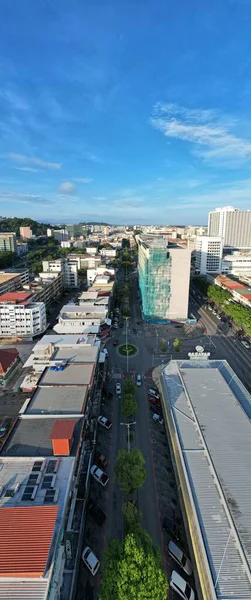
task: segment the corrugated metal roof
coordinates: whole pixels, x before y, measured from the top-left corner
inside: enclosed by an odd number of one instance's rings
[[[0,374],[4,374],[11,365],[16,359],[19,355],[19,354],[16,348],[9,348],[7,349],[0,349]]]
[[[48,580],[33,581],[32,579],[23,581],[4,581],[0,579],[0,600],[45,600],[47,593]]]
[[[35,506],[33,507],[16,507],[12,508],[4,507],[0,509],[0,577],[41,577],[45,572],[48,555],[52,539],[59,506]]]
[[[50,435],[50,439],[54,440],[57,439],[65,439],[69,440],[72,438],[75,425],[77,421],[75,420],[69,420],[63,419],[65,420],[59,420],[55,421],[52,431]]]
[[[167,395],[166,400],[171,406],[181,450],[185,463],[190,486],[205,547],[217,597],[225,600],[231,598],[251,599],[251,468],[251,425],[243,404],[243,387],[225,361],[204,361],[200,363],[194,359],[189,362],[172,361],[164,371],[163,377]],[[231,387],[234,379],[236,388]],[[239,389],[242,395],[239,399]]]

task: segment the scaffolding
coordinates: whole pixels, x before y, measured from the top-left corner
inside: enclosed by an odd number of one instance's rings
[[[171,255],[165,245],[157,240],[150,245],[141,244],[139,255],[139,263],[138,267],[139,277],[139,284],[142,300],[142,308],[144,316],[147,320],[168,320],[169,316],[171,276]]]

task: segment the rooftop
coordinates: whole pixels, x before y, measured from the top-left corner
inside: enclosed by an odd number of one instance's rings
[[[66,385],[75,386],[73,385],[82,386],[91,385],[94,374],[95,367],[93,363],[88,363],[80,365],[72,364],[67,364],[63,371],[58,371],[50,370],[50,368],[46,368],[41,378],[40,382],[40,386],[57,386]]]
[[[203,540],[216,597],[220,599],[237,598],[251,599],[251,472],[250,468],[251,458],[251,397],[233,371],[225,361],[189,360],[185,361],[171,361],[163,372],[163,384],[166,391],[165,401],[171,410],[180,454],[183,459],[193,501],[194,511]]]
[[[100,313],[104,314],[108,311],[105,307],[99,306],[101,305],[97,306],[95,304],[91,303],[85,303],[81,305],[79,305],[69,304],[62,307],[60,314],[66,313],[70,313],[78,315],[82,318],[82,315],[94,314],[95,313],[100,314]]]
[[[50,387],[43,386],[37,388],[26,410],[26,415],[54,415],[58,414],[71,415],[81,415],[84,411],[88,390],[88,386],[69,386],[56,386]]]
[[[26,418],[25,417],[18,420],[6,444],[5,444],[1,453],[1,457],[12,457],[49,457],[53,456],[52,442],[50,436],[55,423],[59,419],[54,417]],[[71,456],[75,456],[80,439],[83,422],[83,418],[79,418],[76,424],[74,434],[74,442],[71,451]],[[72,420],[76,423],[76,418]]]
[[[6,283],[11,280],[14,279],[21,277],[19,273],[10,273],[0,272],[0,285]]]
[[[0,349],[0,374],[2,374],[6,373],[8,369],[12,364],[19,356],[19,354],[16,348],[10,348],[6,349]]]
[[[94,344],[95,338],[94,339],[86,334],[84,335],[73,335],[69,334],[67,335],[44,335],[36,344],[33,349],[34,353],[39,347],[44,346],[48,346],[50,343],[55,345],[57,347],[70,347],[76,344],[81,345],[90,344]]]
[[[33,296],[33,292],[14,291],[16,292],[7,292],[1,295],[0,296],[0,303],[5,303],[22,304],[27,303]]]
[[[58,506],[24,506],[22,507],[5,507],[0,510],[0,577],[42,577],[45,572],[51,543],[54,531],[56,519],[58,511]]]
[[[60,359],[61,360],[66,360],[71,363],[96,363],[99,350],[99,345],[87,345],[82,347],[81,346],[77,346],[70,348],[59,348],[56,352],[53,358],[56,360]]]
[[[60,439],[68,439],[68,440],[72,439],[76,421],[63,419],[64,420],[56,420],[53,427],[50,437],[51,440]]]

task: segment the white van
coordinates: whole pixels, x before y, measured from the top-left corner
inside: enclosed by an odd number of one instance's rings
[[[186,573],[189,577],[192,573],[192,566],[190,561],[187,557],[177,545],[171,540],[168,545],[168,551],[170,555]]]
[[[90,547],[87,546],[84,550],[82,554],[82,559],[85,564],[94,577],[95,576],[100,566],[100,562],[92,551]]]
[[[157,399],[160,399],[160,395],[159,394],[155,389],[151,388],[148,391],[149,396],[151,396]]]
[[[195,594],[193,590],[187,582],[175,571],[173,571],[171,575],[170,583],[170,587],[184,600],[195,600]]]

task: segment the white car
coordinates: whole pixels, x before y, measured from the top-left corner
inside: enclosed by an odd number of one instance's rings
[[[164,422],[162,417],[160,417],[162,416],[156,413],[154,413],[152,419],[153,417],[153,419],[155,423],[159,423],[161,426]]]
[[[175,571],[173,571],[171,575],[170,583],[170,587],[184,600],[195,600],[195,594],[193,590],[187,582]]]
[[[99,424],[101,424],[104,428],[109,429],[110,429],[112,425],[111,421],[109,421],[106,417],[102,416],[99,416],[97,420]]]
[[[212,311],[213,310],[211,306],[209,304],[208,309],[210,311]]]
[[[108,351],[105,347],[102,351],[104,355],[105,354],[106,357],[110,356],[109,355]]]
[[[180,568],[184,570],[189,577],[192,573],[192,566],[190,561],[187,557],[177,545],[171,540],[168,545],[168,551],[171,557],[176,561]]]
[[[116,383],[116,393],[117,395],[121,395],[121,385],[120,383]]]
[[[90,547],[86,546],[82,554],[82,559],[85,564],[94,577],[95,576],[100,567],[100,562],[92,551]]]
[[[220,314],[219,316],[217,313],[216,318],[219,320],[221,320]]]
[[[109,478],[104,471],[103,471],[95,464],[91,467],[90,472],[94,479],[104,487],[106,486],[109,480]]]
[[[247,341],[243,340],[241,342],[246,349],[250,349],[250,345]]]
[[[141,376],[139,373],[136,377],[136,384],[137,386],[141,386],[142,380],[141,381]]]

